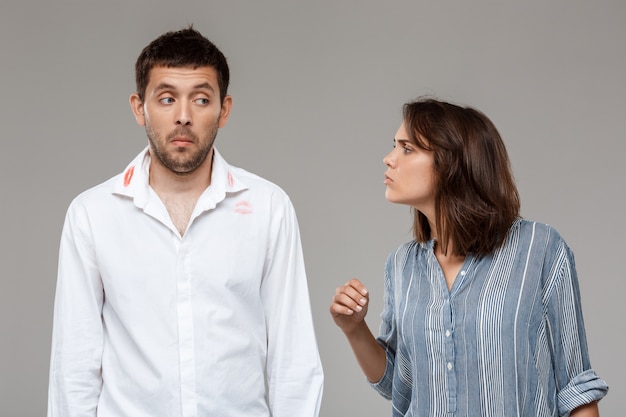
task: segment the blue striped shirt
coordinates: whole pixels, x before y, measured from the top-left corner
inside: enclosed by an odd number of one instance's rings
[[[378,342],[386,349],[387,363],[384,377],[372,386],[392,402],[393,416],[457,417],[565,416],[576,407],[603,398],[609,387],[591,368],[587,347],[573,254],[559,234],[550,226],[519,219],[512,226],[502,247],[487,256],[467,256],[450,291],[433,250],[433,241],[425,243],[408,242],[390,254],[385,269],[384,307]]]

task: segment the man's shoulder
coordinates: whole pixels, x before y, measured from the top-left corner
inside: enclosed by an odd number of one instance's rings
[[[142,169],[142,161],[146,154],[148,148],[145,148],[129,163],[123,171],[116,174],[106,180],[83,191],[74,198],[73,204],[83,204],[87,205],[94,204],[102,205],[116,200],[114,195],[123,196],[132,196],[134,190],[141,188],[146,179]]]
[[[120,177],[124,174],[118,174],[104,181],[81,192],[72,200],[72,205],[81,205],[85,206],[94,205],[100,205],[107,202],[106,201],[112,198],[114,189],[114,185],[120,181]]]
[[[234,176],[240,180],[250,191],[270,195],[283,196],[288,199],[286,191],[281,186],[259,175],[242,168],[233,166],[230,166],[230,170]]]

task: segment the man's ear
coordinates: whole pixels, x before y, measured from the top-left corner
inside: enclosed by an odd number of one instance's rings
[[[129,102],[134,115],[137,122],[140,126],[145,126],[145,110],[142,101],[137,93],[133,93],[130,97]]]
[[[229,117],[232,106],[232,97],[228,94],[224,99],[222,103],[218,126],[221,128],[225,126]]]

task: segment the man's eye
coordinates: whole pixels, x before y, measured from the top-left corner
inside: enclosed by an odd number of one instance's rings
[[[201,105],[205,105],[209,103],[209,99],[205,98],[199,98],[195,100],[196,103]]]
[[[163,104],[170,104],[174,102],[174,99],[170,97],[164,97],[166,98],[161,98],[159,101]]]

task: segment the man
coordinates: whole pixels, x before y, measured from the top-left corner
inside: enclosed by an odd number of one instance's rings
[[[233,99],[227,95],[229,72],[225,57],[212,43],[191,27],[162,35],[143,50],[136,63],[137,92],[130,96],[130,104],[138,124],[145,127],[149,144],[120,175],[79,195],[70,205],[62,234],[53,331],[48,416],[148,417],[165,416],[274,416],[317,416],[321,399],[323,376],[313,328],[297,220],[290,200],[279,187],[253,174],[229,165],[213,146],[218,130],[227,123]]]

